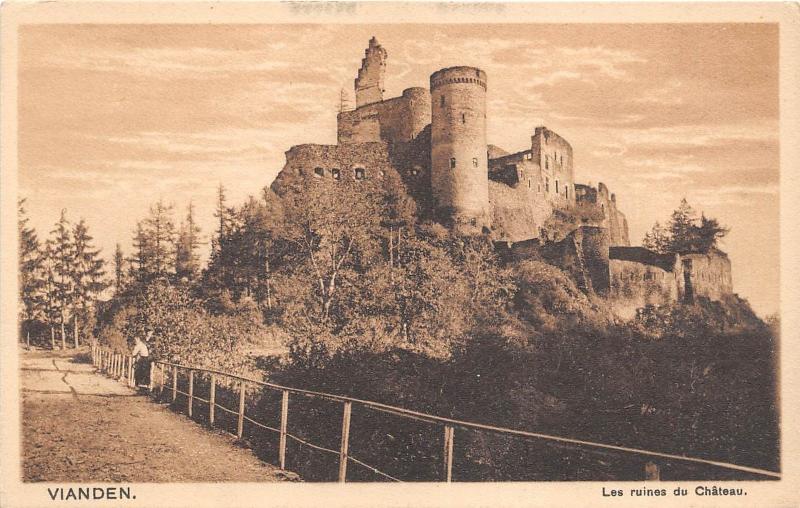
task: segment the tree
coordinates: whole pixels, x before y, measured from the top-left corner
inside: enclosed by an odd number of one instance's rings
[[[642,242],[643,247],[644,247],[658,253],[667,253],[670,248],[670,236],[668,230],[663,227],[659,222],[656,222],[651,230],[645,236]]]
[[[269,192],[265,192],[261,201],[251,196],[241,207],[228,209],[226,224],[223,235],[218,243],[218,250],[213,253],[208,267],[204,274],[204,286],[216,292],[229,291],[228,296],[237,301],[242,297],[251,298],[271,309],[273,300],[271,278],[273,267],[285,255],[285,250],[279,247],[280,243],[276,238],[283,216],[279,200]]]
[[[342,276],[348,271],[357,270],[375,258],[375,254],[380,252],[380,191],[374,187],[362,186],[359,181],[344,178],[339,181],[327,181],[306,188],[302,183],[290,189],[282,196],[286,218],[285,238],[295,246],[301,262],[306,263],[313,277],[318,308],[312,313],[320,324],[329,320]]]
[[[162,199],[151,206],[149,215],[145,221],[145,233],[147,240],[146,245],[150,251],[148,256],[152,263],[149,272],[150,277],[161,278],[173,274],[175,259],[174,255],[175,247],[175,229],[174,220],[172,216],[173,206],[164,203]]]
[[[24,330],[27,344],[30,345],[30,326],[31,322],[41,317],[43,311],[44,297],[42,293],[45,283],[42,272],[44,259],[36,232],[33,228],[27,227],[28,220],[24,206],[25,199],[20,199],[18,203],[18,224],[19,246],[18,258],[19,280],[19,290],[21,306],[20,313],[20,322]]]
[[[649,232],[645,236],[641,245],[658,253],[674,253],[707,252],[717,246],[719,240],[729,232],[728,228],[721,226],[717,220],[712,218],[707,218],[703,213],[698,220],[694,211],[684,197],[677,209],[672,213],[669,221],[664,228],[657,221]]]
[[[696,220],[695,212],[689,204],[687,200],[683,198],[678,208],[672,214],[668,225],[670,237],[670,243],[669,250],[672,252],[688,252],[693,250],[694,244],[694,227]]]
[[[134,255],[128,260],[129,264],[129,270],[131,278],[141,283],[148,281],[152,270],[151,252],[150,239],[147,234],[144,221],[138,221],[136,227],[133,239],[133,243]]]
[[[43,254],[44,294],[44,312],[45,320],[50,330],[50,336],[51,348],[55,350],[55,326],[58,321],[60,313],[59,311],[58,288],[57,261],[54,241],[48,238],[45,244]]]
[[[696,244],[695,249],[701,252],[706,252],[717,246],[719,240],[729,233],[729,228],[722,226],[715,218],[708,218],[703,214],[701,214],[700,225],[695,228]]]
[[[128,275],[125,270],[126,259],[119,243],[117,242],[113,259],[114,267],[114,283],[115,293],[117,294],[121,293],[127,282]]]
[[[95,249],[92,244],[93,238],[89,234],[85,220],[81,219],[75,226],[73,232],[74,265],[72,271],[74,294],[74,310],[73,314],[74,344],[77,349],[79,345],[79,318],[85,324],[89,322],[89,318],[93,310],[99,294],[107,288],[109,284],[104,280],[105,272],[104,267],[106,262],[100,256],[100,249]]]
[[[176,245],[176,256],[175,267],[176,277],[179,281],[185,279],[190,282],[196,279],[200,271],[200,262],[198,253],[197,253],[200,243],[199,237],[201,230],[195,221],[193,204],[191,200],[188,206],[186,218],[181,224]]]
[[[58,308],[62,347],[66,349],[66,337],[65,324],[73,310],[75,299],[73,271],[75,266],[75,248],[71,229],[66,216],[66,209],[62,209],[59,220],[51,232],[52,240],[52,253],[54,265],[55,283],[55,296]]]

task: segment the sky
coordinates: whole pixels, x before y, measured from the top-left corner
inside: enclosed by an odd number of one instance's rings
[[[268,186],[285,163],[284,151],[299,143],[334,143],[341,89],[353,97],[353,82],[370,37],[375,36],[387,51],[386,97],[394,97],[410,86],[427,86],[431,72],[453,65],[477,66],[488,72],[487,141],[511,152],[529,148],[534,127],[545,124],[573,145],[576,183],[607,183],[628,219],[632,243],[637,245],[655,221],[665,222],[684,196],[694,208],[731,228],[721,245],[732,259],[734,290],[749,300],[762,316],[779,311],[779,225],[778,30],[775,24],[704,24],[322,25],[37,25],[19,29],[19,184],[33,225],[41,237],[48,235],[63,208],[73,222],[83,217],[108,260],[119,242],[128,253],[135,224],[159,198],[174,205],[178,220],[191,200],[206,236],[213,230],[216,187],[224,184],[232,205]]]

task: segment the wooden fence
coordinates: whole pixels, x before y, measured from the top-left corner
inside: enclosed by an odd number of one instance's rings
[[[661,465],[681,463],[719,469],[752,479],[781,479],[780,473],[772,471],[711,460],[588,441],[458,420],[415,411],[382,403],[285,386],[252,379],[224,372],[154,360],[150,365],[150,382],[146,389],[152,394],[164,395],[165,389],[174,404],[179,394],[186,397],[186,413],[192,418],[196,401],[204,404],[208,410],[208,424],[214,427],[218,409],[236,417],[236,437],[242,439],[245,421],[262,429],[279,434],[276,463],[282,469],[286,468],[287,438],[327,454],[338,455],[338,482],[346,482],[348,463],[358,464],[385,480],[397,482],[401,480],[349,455],[352,406],[356,405],[403,418],[438,425],[442,434],[441,473],[439,481],[451,482],[453,478],[453,460],[456,443],[455,430],[488,432],[530,440],[537,440],[569,446],[636,456],[642,459],[641,480],[660,480]],[[312,443],[288,431],[288,423],[290,395],[323,399],[341,404],[342,410],[340,446],[338,450]],[[271,390],[281,394],[280,415],[280,427],[275,429],[246,415],[246,390],[248,386]],[[134,358],[93,345],[92,360],[98,370],[134,388]],[[238,386],[238,409],[234,410],[219,403],[216,396],[219,378],[226,378]],[[195,373],[207,374],[210,383],[208,400],[195,395]],[[188,391],[178,390],[178,371],[188,372]]]

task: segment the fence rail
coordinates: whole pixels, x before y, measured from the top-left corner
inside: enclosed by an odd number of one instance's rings
[[[659,462],[673,462],[715,467],[726,471],[747,473],[762,478],[781,479],[780,473],[773,471],[712,460],[589,441],[459,420],[420,412],[377,402],[276,384],[220,371],[157,360],[150,363],[149,384],[146,388],[152,395],[158,387],[158,394],[162,396],[165,388],[171,390],[171,401],[175,402],[179,393],[187,398],[187,415],[192,418],[195,401],[203,402],[209,411],[209,425],[215,426],[216,408],[237,417],[236,436],[242,439],[245,421],[265,430],[279,434],[278,463],[281,469],[285,469],[287,440],[291,439],[310,448],[339,457],[338,482],[345,482],[347,478],[347,465],[352,462],[387,480],[401,482],[397,478],[353,457],[349,452],[351,414],[353,405],[404,418],[441,426],[444,444],[441,459],[442,481],[451,482],[453,478],[453,457],[456,428],[469,431],[480,431],[589,449],[646,457],[651,461],[644,464],[643,479],[659,480]],[[288,432],[289,394],[334,401],[342,404],[342,419],[339,451],[313,443]],[[271,427],[245,415],[247,385],[262,387],[281,393],[280,428]],[[129,355],[114,352],[94,345],[91,353],[93,364],[101,371],[134,388],[134,359]],[[238,411],[219,404],[216,400],[217,377],[227,378],[239,383]],[[194,394],[195,372],[209,375],[209,399],[204,399]],[[178,374],[181,370],[188,373],[188,392],[178,390]],[[166,371],[171,371],[171,383],[166,385]],[[156,370],[159,375],[156,385]]]

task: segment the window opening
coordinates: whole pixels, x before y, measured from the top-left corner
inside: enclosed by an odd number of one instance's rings
[[[456,167],[456,159],[454,158],[450,158],[450,167],[451,169],[455,169]]]
[[[363,180],[365,177],[365,169],[363,168],[355,168],[355,179],[358,180]]]
[[[315,167],[317,168],[314,168],[314,176],[318,178],[324,177],[324,172],[323,168],[319,167]]]

